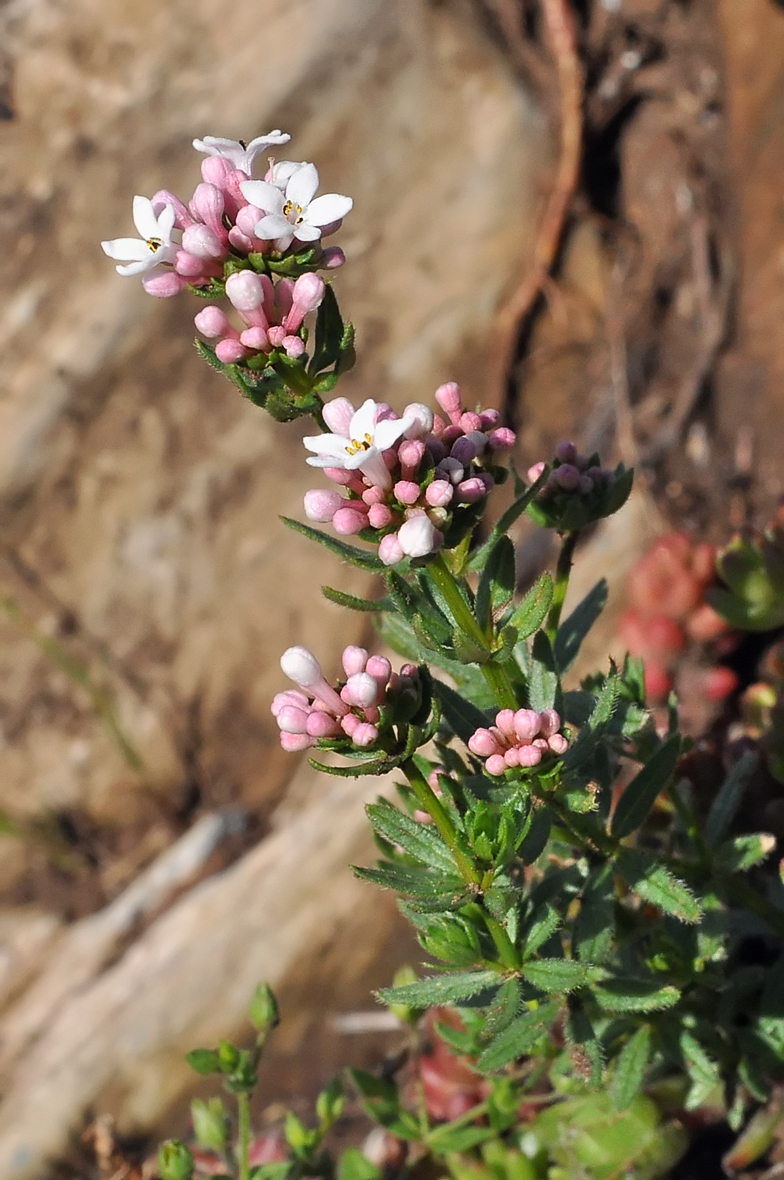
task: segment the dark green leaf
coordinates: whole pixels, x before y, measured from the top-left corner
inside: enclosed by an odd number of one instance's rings
[[[512,601],[515,585],[515,562],[514,547],[510,539],[504,535],[499,538],[490,553],[480,578],[476,594],[475,607],[475,616],[481,628],[485,630],[489,627],[493,611],[506,605]]]
[[[651,1048],[651,1031],[649,1025],[643,1024],[632,1036],[622,1050],[616,1061],[610,1086],[610,1094],[617,1110],[624,1110],[629,1107],[642,1086]]]
[[[373,828],[393,844],[397,845],[429,867],[442,870],[453,875],[456,869],[455,862],[439,834],[433,827],[419,822],[409,815],[401,811],[388,801],[383,799],[365,807]]]
[[[426,1136],[425,1141],[431,1151],[441,1153],[456,1153],[465,1152],[494,1136],[495,1132],[492,1127],[470,1126],[461,1126],[455,1127],[449,1124],[445,1124],[437,1127]]]
[[[396,767],[398,762],[385,756],[381,758],[373,759],[351,766],[341,766],[322,763],[312,757],[308,760],[310,765],[319,772],[338,777],[355,778],[383,775]],[[349,756],[348,751],[345,756]]]
[[[457,1004],[491,988],[497,988],[503,980],[493,971],[477,971],[475,972],[455,972],[426,978],[413,983],[397,987],[382,989],[377,993],[380,999],[387,1004],[402,1004],[424,1008],[446,1004]]]
[[[593,588],[558,629],[555,645],[555,657],[557,665],[562,675],[572,667],[576,659],[583,641],[606,606],[608,593],[607,581],[603,577]]]
[[[328,586],[322,586],[322,594],[328,600],[340,606],[359,612],[382,612],[390,609],[392,604],[388,598],[372,600],[355,596]]]
[[[551,905],[545,904],[543,909],[539,910],[523,934],[523,955],[528,956],[533,955],[551,936],[561,925],[562,921],[560,914]]]
[[[656,979],[649,980],[618,977],[606,980],[592,988],[592,994],[601,1007],[608,1012],[647,1012],[670,1008],[679,1001],[680,993],[676,987],[669,985],[661,985]]]
[[[218,1052],[204,1049],[195,1049],[186,1054],[186,1060],[192,1069],[199,1074],[206,1075],[213,1073],[221,1072],[221,1064]]]
[[[590,1088],[595,1089],[601,1086],[604,1066],[604,1054],[592,1024],[584,1009],[579,1004],[570,1008],[565,1029],[573,1070]]]
[[[449,686],[440,681],[435,681],[433,685],[434,693],[441,705],[444,719],[455,734],[466,744],[477,728],[487,727],[488,719],[483,713],[461,695]]]
[[[705,825],[705,838],[709,846],[714,847],[720,842],[733,820],[751,776],[758,762],[758,755],[756,751],[747,751],[733,767],[711,805]]]
[[[736,837],[721,844],[716,850],[714,865],[720,874],[746,871],[768,857],[776,848],[776,837],[767,833],[755,833]]]
[[[636,894],[645,901],[683,922],[695,924],[699,922],[702,914],[701,908],[690,889],[649,854],[638,849],[623,849],[619,851],[616,861],[616,871]]]
[[[373,572],[380,572],[385,568],[380,559],[373,553],[361,550],[308,525],[286,517],[280,517],[286,526],[308,538],[321,544],[344,560],[363,569]]]
[[[560,993],[567,992],[579,987],[585,983],[588,975],[588,970],[585,964],[572,960],[558,958],[544,959],[532,960],[523,964],[522,973],[525,979],[543,992],[550,993]]]
[[[557,1018],[561,1008],[560,1002],[549,1002],[520,1016],[492,1041],[478,1059],[477,1066],[483,1073],[491,1072],[501,1068],[516,1059],[528,1053],[542,1036],[547,1033]]]
[[[697,1039],[684,1029],[680,1036],[680,1045],[685,1067],[691,1081],[691,1086],[685,1102],[685,1109],[694,1110],[704,1105],[720,1082],[720,1074],[718,1066],[708,1055]]]
[[[555,666],[554,656],[549,639],[543,631],[538,631],[534,638],[531,653],[528,691],[530,708],[538,712],[555,707],[559,689],[559,679]]]
[[[382,1174],[380,1168],[370,1162],[358,1148],[350,1147],[344,1151],[338,1166],[338,1180],[381,1180]]]
[[[659,795],[672,777],[680,753],[681,743],[680,737],[676,735],[664,743],[653,755],[624,790],[615,808],[612,819],[612,833],[615,838],[621,839],[629,835],[639,827],[644,821]]]
[[[545,619],[552,603],[553,592],[554,588],[552,578],[549,573],[545,572],[528,592],[513,613],[508,624],[517,631],[519,641],[523,641],[538,631]]]
[[[574,938],[578,957],[584,962],[603,963],[608,957],[615,942],[615,888],[611,866],[605,865],[591,871],[583,891],[579,912],[575,921]]]
[[[529,830],[518,850],[521,858],[525,864],[533,864],[543,852],[549,839],[551,830],[551,814],[547,806],[540,806],[533,813]]]
[[[343,322],[332,286],[327,284],[323,301],[318,309],[315,333],[315,345],[313,355],[307,370],[312,375],[319,373],[336,362],[340,354],[340,346],[344,328]]]
[[[450,877],[445,874],[436,874],[426,869],[408,865],[394,864],[382,864],[375,868],[366,868],[352,867],[352,871],[359,877],[412,898],[440,898],[453,894],[459,900],[466,888],[462,879],[456,876]]]

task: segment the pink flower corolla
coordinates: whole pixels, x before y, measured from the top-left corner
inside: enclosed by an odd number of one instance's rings
[[[349,197],[333,193],[315,196],[319,183],[318,171],[313,164],[305,163],[295,167],[286,180],[285,189],[267,181],[245,181],[240,186],[244,198],[262,214],[255,226],[255,234],[260,240],[273,241],[279,251],[286,251],[294,240],[304,244],[318,241],[324,232],[340,223],[353,206],[353,200]]]
[[[390,662],[385,657],[369,654],[365,648],[350,646],[344,650],[342,659],[345,681],[336,689],[328,683],[315,656],[307,648],[296,646],[285,651],[280,661],[282,670],[298,686],[298,690],[289,690],[275,695],[271,707],[281,732],[281,746],[292,753],[315,745],[320,738],[348,737],[356,747],[365,748],[374,745],[379,735],[380,708],[389,690],[404,691],[417,674],[413,666],[405,666],[398,675],[393,673]]]
[[[257,137],[246,144],[241,140],[233,140],[219,137],[207,136],[202,139],[193,139],[193,148],[211,157],[217,157],[227,160],[234,170],[243,171],[248,178],[252,176],[253,164],[258,155],[270,147],[283,145],[289,142],[291,137],[279,130],[274,130],[266,135]]]
[[[233,363],[259,353],[269,354],[273,349],[281,349],[292,359],[302,357],[306,346],[298,333],[306,316],[319,307],[324,297],[325,285],[321,277],[309,271],[297,279],[283,278],[275,285],[269,277],[249,270],[241,270],[230,275],[226,282],[226,294],[245,325],[244,330],[234,328],[224,313],[216,305],[210,305],[197,314],[194,321],[198,330],[209,339],[217,340],[216,355],[225,363]]]
[[[481,503],[494,483],[493,465],[496,452],[514,444],[514,433],[498,426],[498,412],[471,413],[463,410],[458,387],[452,383],[439,388],[435,397],[450,416],[449,422],[436,416],[423,403],[410,403],[399,420],[388,405],[367,401],[358,412],[347,398],[338,398],[324,406],[324,419],[332,433],[305,439],[305,446],[317,454],[307,462],[324,468],[326,476],[347,489],[344,499],[309,491],[304,501],[307,518],[324,523],[330,520],[338,533],[349,536],[368,529],[378,531],[379,557],[389,567],[407,558],[426,557],[444,544],[444,532],[459,511]],[[477,515],[465,516],[469,528]]]
[[[560,732],[561,722],[559,714],[553,709],[546,709],[540,713],[529,709],[504,709],[496,715],[494,727],[477,729],[467,743],[472,753],[485,759],[485,771],[495,778],[514,768],[531,768],[537,766],[546,754],[551,753],[559,757],[564,754],[568,746],[567,738]]]

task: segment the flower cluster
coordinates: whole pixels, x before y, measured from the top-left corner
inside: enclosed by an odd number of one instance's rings
[[[323,468],[327,476],[347,494],[314,488],[305,495],[305,513],[311,521],[330,522],[341,535],[362,534],[378,543],[380,560],[391,567],[406,557],[423,557],[439,549],[447,538],[450,545],[456,544],[466,527],[472,526],[490,488],[503,475],[493,462],[497,453],[514,445],[515,433],[498,425],[499,413],[491,409],[479,413],[463,410],[458,385],[451,383],[440,386],[434,397],[447,416],[436,415],[421,403],[409,404],[399,418],[388,405],[368,400],[358,410],[345,398],[335,399],[324,407],[323,416],[331,432],[303,439],[312,454],[307,463]]]
[[[257,356],[264,364],[272,349],[280,349],[290,358],[299,359],[306,349],[299,330],[306,315],[321,305],[325,283],[312,271],[340,267],[346,258],[338,247],[322,249],[320,240],[338,229],[353,203],[351,198],[334,193],[315,196],[320,182],[316,167],[309,162],[271,161],[263,180],[252,179],[253,161],[266,149],[287,143],[291,136],[277,130],[248,143],[212,137],[194,141],[194,147],[206,155],[201,168],[203,178],[187,205],[165,188],[150,198],[134,196],[133,215],[139,237],[101,242],[106,255],[123,263],[115,268],[123,276],[141,275],[147,293],[168,298],[188,287],[204,294],[225,294],[242,319],[242,328],[233,327],[223,309],[211,304],[195,317],[196,328],[208,339],[217,340],[216,355],[225,364],[245,362]],[[267,271],[290,255],[298,256],[296,284],[290,274],[274,286]]]
[[[501,776],[508,770],[519,767],[530,768],[537,766],[546,754],[551,753],[561,757],[569,746],[566,737],[560,732],[561,718],[554,709],[546,709],[540,713],[534,710],[522,708],[516,711],[506,709],[499,712],[492,727],[477,729],[469,740],[468,746],[472,753],[486,759],[485,772],[495,777]]]
[[[529,514],[543,527],[555,527],[561,531],[576,530],[617,510],[628,496],[631,486],[631,473],[621,464],[614,471],[601,467],[598,455],[586,456],[579,454],[574,442],[566,441],[558,444],[547,479],[529,508]],[[529,483],[534,484],[544,475],[548,465],[542,461],[532,466],[527,473]]]
[[[414,665],[404,665],[399,673],[393,673],[389,660],[382,656],[370,655],[363,647],[349,646],[343,651],[342,662],[346,680],[336,689],[328,683],[315,656],[307,648],[296,646],[286,650],[280,660],[282,670],[303,691],[287,690],[275,696],[270,709],[279,725],[281,746],[289,752],[301,751],[316,744],[319,739],[346,737],[358,748],[372,747],[378,740],[382,706],[390,693],[400,701],[409,696],[418,698],[418,671]]]

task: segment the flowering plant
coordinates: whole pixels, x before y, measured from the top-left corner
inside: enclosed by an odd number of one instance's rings
[[[345,1152],[338,1172],[344,1180],[377,1180],[427,1156],[456,1179],[662,1176],[685,1148],[688,1112],[718,1111],[736,1131],[784,1078],[784,891],[772,856],[774,836],[745,829],[739,809],[756,756],[744,754],[707,798],[689,778],[674,699],[659,727],[647,707],[643,661],[627,657],[574,684],[568,676],[607,596],[602,580],[565,619],[562,611],[580,530],[621,508],[633,478],[622,466],[610,471],[566,442],[522,479],[512,470],[512,499],[491,528],[484,525],[488,493],[510,474],[500,461],[516,440],[495,411],[466,408],[453,382],[436,390],[434,407],[413,402],[399,415],[385,403],[324,399],[353,360],[353,329],[342,318],[328,274],[345,261],[339,248],[321,246],[352,208],[349,197],[315,196],[319,177],[313,164],[271,160],[263,181],[251,178],[255,156],[289,137],[275,131],[248,144],[212,138],[197,141],[204,178],[187,207],[167,191],[133,202],[139,238],[103,243],[109,256],[132,260],[119,273],[140,274],[149,293],[167,297],[184,289],[231,306],[242,327],[215,301],[196,315],[201,355],[280,421],[311,415],[319,432],[304,438],[308,461],[332,483],[306,493],[303,520],[284,523],[380,580],[383,594],[364,599],[324,587],[328,599],[375,618],[382,639],[405,663],[348,646],[338,681],[327,679],[314,654],[298,645],[282,653],[281,669],[294,684],[271,703],[285,750],[317,752],[312,764],[332,775],[400,774],[398,803],[383,799],[367,808],[382,858],[356,874],[395,893],[431,962],[425,977],[399,981],[379,995],[411,1030],[408,1079],[351,1074],[359,1102],[383,1131],[381,1154]],[[241,1101],[235,1154],[222,1109],[199,1106],[193,1121],[203,1148],[213,1149],[213,1172],[269,1180],[333,1174],[322,1143],[343,1102],[336,1087],[321,1096],[314,1130],[290,1115],[276,1156],[252,1156],[247,1104],[264,1038],[274,1022],[272,1000],[263,988],[255,1002],[256,1048],[199,1050],[190,1059],[199,1072],[221,1074]],[[557,567],[519,596],[510,529],[524,511],[562,537]],[[761,570],[777,593],[779,567],[747,548],[723,559],[730,592],[758,604]],[[161,1149],[163,1180],[187,1180],[199,1161],[176,1142]],[[443,1049],[423,1051],[418,1021],[430,1009],[429,1034]],[[314,344],[305,322],[316,312]]]

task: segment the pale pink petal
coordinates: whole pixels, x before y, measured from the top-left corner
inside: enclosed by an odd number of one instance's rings
[[[264,181],[256,180],[249,180],[241,182],[240,187],[242,194],[249,203],[269,214],[281,214],[284,203],[284,196],[277,187]]]
[[[341,220],[354,207],[352,198],[338,194],[330,193],[318,197],[309,204],[303,215],[306,221],[315,226],[326,226],[333,222]]]

